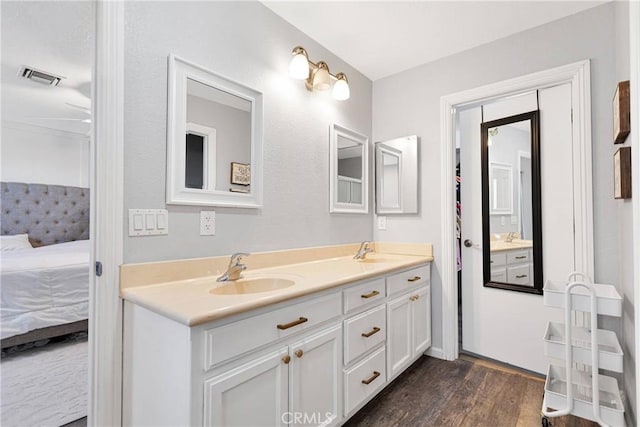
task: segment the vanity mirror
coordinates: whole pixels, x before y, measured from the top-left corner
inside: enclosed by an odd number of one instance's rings
[[[376,214],[414,214],[418,212],[418,152],[417,136],[413,135],[375,143],[376,203]]]
[[[218,206],[257,208],[262,205],[262,152],[263,106],[261,93],[171,54],[169,58],[168,93],[167,167],[167,204]]]
[[[368,213],[368,165],[369,139],[364,135],[338,125],[332,124],[330,131],[330,213]]]
[[[530,112],[487,122],[481,124],[482,146],[481,158],[482,182],[483,242],[484,286],[542,294],[542,247],[539,115],[538,111]]]

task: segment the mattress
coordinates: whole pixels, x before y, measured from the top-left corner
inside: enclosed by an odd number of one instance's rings
[[[89,265],[90,251],[89,240],[80,240],[25,250],[2,252],[0,260],[0,278],[1,284],[0,297],[0,326],[2,339],[21,334],[37,329],[88,319],[89,281]]]

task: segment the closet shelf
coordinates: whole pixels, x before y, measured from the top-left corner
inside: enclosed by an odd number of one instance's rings
[[[591,284],[595,288],[597,299],[597,314],[619,317],[622,315],[622,298],[614,286],[605,284]],[[543,295],[544,305],[559,308],[565,308],[565,290],[568,284],[567,282],[559,281],[547,281],[543,289]],[[586,312],[590,312],[590,293],[585,289],[580,287],[573,290],[571,296],[571,309]]]
[[[599,406],[601,419],[609,425],[614,426],[624,425],[624,410],[616,378],[603,375],[599,375]],[[572,374],[573,404],[572,414],[589,420],[596,421],[594,415],[592,383],[591,374],[573,369]],[[567,404],[567,393],[566,368],[550,364],[547,374],[543,407],[556,408],[564,408]]]
[[[623,372],[623,351],[614,332],[606,330],[597,329],[597,338],[599,353],[599,368],[615,372]],[[572,326],[571,332],[572,350],[572,358],[574,363],[579,363],[592,366],[591,341],[591,333],[587,328]],[[545,346],[545,355],[552,358],[565,360],[565,324],[556,322],[549,322],[544,336]]]

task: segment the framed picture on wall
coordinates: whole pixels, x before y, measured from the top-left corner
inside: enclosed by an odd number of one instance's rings
[[[250,185],[251,180],[250,164],[244,164],[235,162],[231,162],[231,184],[243,185],[246,186]]]
[[[615,199],[626,199],[631,198],[631,147],[621,147],[614,155],[614,195]]]
[[[617,86],[613,100],[613,128],[614,144],[618,144],[623,143],[630,132],[630,82],[628,81],[619,82]]]

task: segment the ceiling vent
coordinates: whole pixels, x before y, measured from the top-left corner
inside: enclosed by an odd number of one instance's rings
[[[21,66],[18,75],[27,79],[40,83],[52,86],[58,86],[65,77],[57,75],[43,71],[27,66]]]

